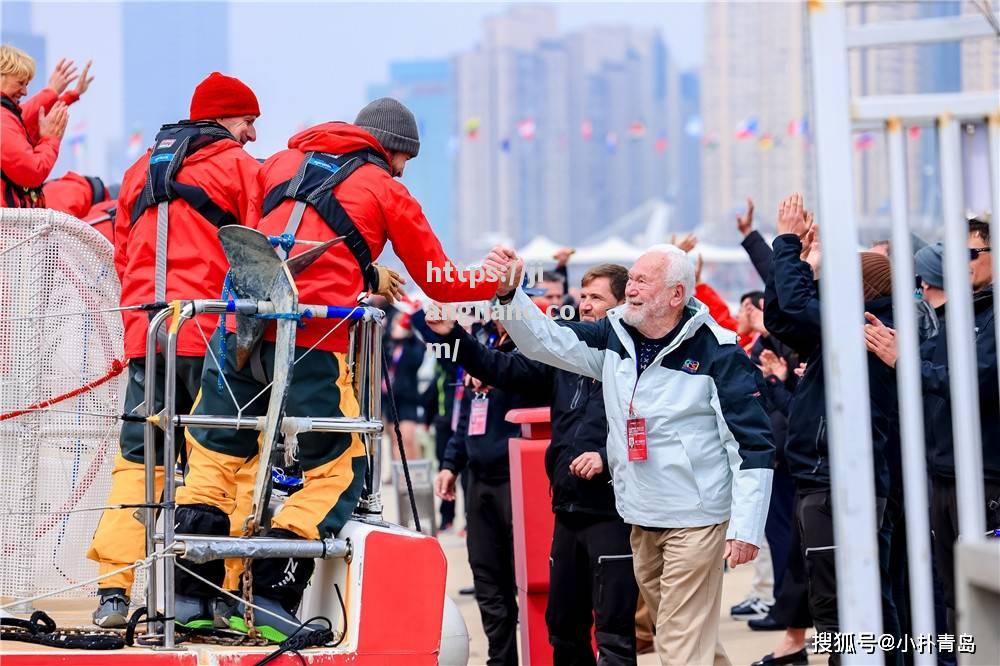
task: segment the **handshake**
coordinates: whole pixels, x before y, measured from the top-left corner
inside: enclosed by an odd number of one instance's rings
[[[524,266],[523,260],[510,248],[498,245],[493,247],[484,261],[482,267],[487,273],[494,274],[499,277],[498,283],[497,296],[503,297],[513,292],[520,284]]]

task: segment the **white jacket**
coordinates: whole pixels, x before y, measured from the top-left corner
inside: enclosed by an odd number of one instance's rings
[[[711,317],[705,305],[691,297],[682,329],[637,378],[635,342],[621,318],[624,306],[610,310],[606,318],[596,322],[558,322],[534,315],[538,307],[518,288],[507,314],[530,313],[530,317],[504,319],[504,325],[521,352],[537,361],[602,380],[609,429],[607,451],[619,513],[627,523],[652,528],[699,527],[730,521],[726,538],[762,545],[773,474],[774,448],[769,419],[763,404],[763,377],[738,344],[734,333],[720,327]],[[648,458],[643,462],[627,460],[626,423],[632,390],[635,414],[645,418]]]

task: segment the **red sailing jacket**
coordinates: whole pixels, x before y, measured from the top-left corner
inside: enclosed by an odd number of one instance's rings
[[[102,187],[103,197],[95,202],[94,187],[88,178],[71,171],[66,173],[63,177],[46,182],[42,187],[45,197],[45,203],[47,208],[67,213],[79,219],[83,219],[93,206],[109,198],[106,188]]]
[[[114,199],[96,203],[82,218],[83,221],[89,223],[92,227],[103,235],[110,243],[114,244],[114,224],[117,213],[118,200]]]
[[[59,96],[49,88],[45,88],[19,106],[5,96],[0,118],[0,166],[3,183],[2,205],[9,207],[44,207],[44,198],[38,190],[49,175],[58,157],[60,139],[53,137],[39,137],[39,110],[44,109],[47,113],[55,103],[60,100],[69,105],[77,101],[80,97],[72,90]],[[34,198],[27,190],[36,190]],[[7,105],[15,107],[20,111],[20,115],[14,110]]]
[[[169,204],[169,237],[168,241],[166,299],[220,298],[228,263],[217,237],[217,227],[193,210],[187,202],[177,198]],[[152,151],[148,150],[124,175],[119,195],[115,231],[115,265],[122,284],[121,306],[154,302],[157,206],[145,210],[133,226],[130,222],[131,213],[146,181],[149,157]],[[260,199],[258,180],[259,164],[236,140],[221,139],[188,156],[177,173],[176,182],[201,187],[213,202],[235,216],[243,224],[254,226]],[[179,338],[177,350],[178,356],[203,356],[206,352],[205,340],[210,338],[218,324],[218,316],[204,315],[184,325]],[[125,356],[129,358],[144,357],[149,317],[145,311],[122,312],[125,329]]]
[[[369,246],[373,259],[377,259],[389,240],[412,278],[432,300],[444,302],[487,300],[495,295],[497,283],[484,282],[472,287],[464,274],[451,281],[428,280],[429,266],[443,269],[450,261],[417,202],[404,186],[378,165],[363,164],[332,191]],[[347,123],[331,122],[309,128],[292,137],[286,149],[266,160],[260,175],[263,195],[295,175],[306,153],[311,151],[340,154],[368,148],[373,149],[388,162],[388,155],[375,138],[363,129]],[[300,304],[353,306],[364,287],[361,271],[349,249],[342,243],[330,249],[296,278]],[[339,322],[313,319],[297,331],[297,346],[311,347],[318,342],[317,349],[342,352],[347,350],[348,332],[346,324],[319,342]],[[336,236],[313,207],[308,206],[296,233],[297,239],[322,241]],[[257,229],[269,235],[279,235],[284,231],[295,201],[287,199],[261,219]],[[293,256],[309,248],[298,246],[292,250]],[[267,339],[273,340],[273,326],[268,330]]]

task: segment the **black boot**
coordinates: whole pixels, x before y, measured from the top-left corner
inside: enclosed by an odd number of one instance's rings
[[[200,504],[198,505],[181,505],[176,509],[175,530],[176,534],[188,534],[222,536],[230,536],[230,518],[218,508],[213,506]],[[217,589],[205,584],[182,569],[177,568],[175,589],[178,595],[207,600],[206,607],[211,606],[210,601],[219,594]],[[215,560],[203,563],[195,563],[183,558],[178,558],[176,562],[216,585],[222,586],[225,574],[224,560]],[[210,608],[207,617],[211,619]]]
[[[283,641],[302,625],[296,614],[306,587],[314,572],[315,562],[312,558],[271,558],[254,560],[251,566],[253,581],[253,605],[267,609],[270,613],[255,611],[254,622],[256,628],[268,639],[275,642]],[[237,614],[230,619],[230,627],[245,632],[247,628],[243,615],[245,606],[241,603]],[[297,535],[284,529],[272,529],[265,535],[272,538],[291,539],[302,539]],[[320,625],[312,628],[326,628]]]

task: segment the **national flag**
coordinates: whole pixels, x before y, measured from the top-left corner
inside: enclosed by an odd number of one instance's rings
[[[710,133],[705,135],[702,140],[703,146],[710,150],[713,150],[717,148],[719,144],[719,140],[715,133]]]
[[[774,143],[774,139],[770,133],[765,133],[758,138],[758,148],[762,151],[768,151],[773,147]]]
[[[758,120],[754,117],[748,117],[737,127],[736,138],[741,140],[749,138],[757,134],[758,128]]]
[[[510,139],[505,137],[506,138],[501,139],[500,144],[500,150],[505,153],[510,152],[511,144]]]
[[[82,121],[75,125],[67,138],[67,143],[72,149],[73,154],[77,159],[83,156],[86,139],[86,123]]]
[[[646,129],[645,124],[637,120],[629,124],[628,133],[631,139],[636,140],[641,138],[645,135]]]
[[[523,139],[529,141],[534,139],[536,132],[536,125],[534,120],[530,118],[523,118],[517,124],[517,129],[519,136]]]
[[[921,135],[921,126],[912,126],[907,129],[909,139],[918,139]]]
[[[585,141],[589,141],[592,137],[593,133],[593,127],[592,122],[588,119],[586,119],[581,122],[580,127],[580,132],[582,137]]]
[[[873,146],[875,141],[874,136],[871,132],[863,132],[855,138],[854,144],[855,150],[860,152],[868,150]]]
[[[661,153],[665,152],[668,146],[668,141],[665,135],[661,134],[657,138],[654,144],[654,149],[657,153]]]
[[[478,138],[481,122],[480,118],[474,116],[467,119],[464,123],[464,132],[468,138],[473,140]]]

